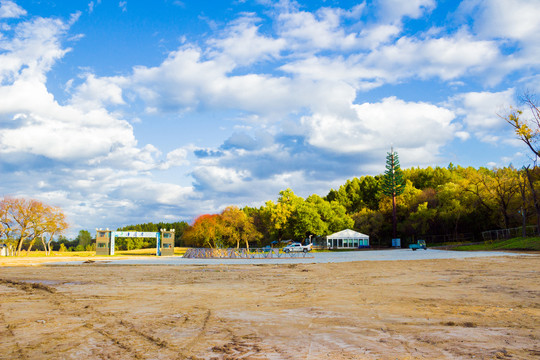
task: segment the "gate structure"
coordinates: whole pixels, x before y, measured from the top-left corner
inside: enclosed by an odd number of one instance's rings
[[[96,229],[96,255],[114,255],[115,247],[115,241],[117,237],[148,238],[156,238],[156,256],[170,256],[174,255],[174,247],[175,231],[174,229],[168,230],[162,229],[158,232],[121,231],[114,231],[107,229],[106,230],[100,229]]]

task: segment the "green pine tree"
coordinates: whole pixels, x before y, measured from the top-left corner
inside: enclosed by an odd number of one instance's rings
[[[396,204],[396,197],[400,195],[404,192],[405,182],[403,177],[403,173],[400,167],[398,156],[397,152],[393,151],[393,147],[386,157],[386,169],[383,180],[382,185],[382,190],[383,194],[387,195],[392,197],[393,211],[393,238],[397,238],[397,227]]]

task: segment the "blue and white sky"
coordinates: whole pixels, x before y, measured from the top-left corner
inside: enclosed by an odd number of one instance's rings
[[[503,113],[524,90],[540,94],[540,8],[538,0],[383,0],[377,1],[305,0],[138,1],[98,0],[90,1],[0,0],[0,195],[32,197],[63,208],[71,224],[71,232],[146,222],[191,220],[199,214],[220,212],[227,205],[260,206],[288,187],[302,197],[315,193],[322,196],[354,176],[382,174],[390,146],[399,152],[402,167],[447,166],[450,162],[464,166],[520,166],[528,161],[527,151],[497,114]]]

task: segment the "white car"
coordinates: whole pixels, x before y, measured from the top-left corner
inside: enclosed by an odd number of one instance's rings
[[[312,250],[312,245],[313,244],[303,245],[300,243],[293,243],[289,245],[288,245],[283,248],[283,250],[285,253],[294,252],[307,252]]]

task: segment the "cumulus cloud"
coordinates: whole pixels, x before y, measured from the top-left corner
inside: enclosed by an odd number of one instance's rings
[[[505,74],[513,71],[526,69],[532,65],[540,66],[540,43],[535,40],[540,30],[540,9],[536,0],[518,0],[514,1],[496,0],[479,1],[475,0],[465,0],[460,5],[460,12],[466,16],[474,17],[473,30],[478,37],[484,39],[497,39],[502,49],[515,49],[511,55],[505,57],[498,65],[496,70]]]
[[[514,102],[515,92],[513,87],[504,91],[498,92],[470,92],[457,95],[452,98],[449,105],[455,109],[456,114],[460,115],[463,119],[463,123],[467,131],[473,133],[478,138],[483,141],[490,142],[498,142],[501,138],[501,134],[505,138],[510,129],[504,120],[498,115],[503,115]],[[507,131],[501,132],[506,129]]]
[[[275,58],[279,58],[281,50],[284,49],[286,41],[280,38],[276,39],[271,37],[263,36],[259,33],[259,27],[255,24],[261,20],[253,16],[244,16],[232,22],[220,38],[216,38],[208,40],[208,45],[215,49],[213,53],[215,57],[220,58],[224,57],[232,59],[237,65],[244,66],[256,62]]]
[[[27,14],[26,10],[25,10],[12,1],[8,0],[0,0],[0,19],[5,18],[17,18],[23,16]]]
[[[496,43],[492,41],[477,40],[465,33],[459,33],[451,37],[421,39],[405,37],[400,38],[395,44],[384,46],[366,56],[361,62],[363,66],[372,70],[374,75],[391,82],[410,77],[419,77],[423,79],[438,77],[444,80],[452,80],[469,73],[481,72],[497,61],[500,53]]]
[[[382,0],[377,3],[379,10],[379,15],[383,21],[393,22],[400,21],[403,17],[418,18],[427,12],[429,12],[435,8],[436,4],[434,0],[412,0],[408,1],[394,0]]]
[[[53,19],[35,18],[35,19],[19,23],[13,31],[5,31],[4,37],[0,37],[0,47],[3,51],[0,55],[0,84],[8,83],[20,78],[44,82],[45,74],[58,59],[62,58],[69,49],[62,49],[60,41],[60,37],[67,31],[68,27],[62,20]]]
[[[524,42],[530,42],[540,31],[540,23],[538,20],[540,16],[540,9],[536,0],[516,0],[512,1],[500,0],[489,0],[480,2],[476,0],[466,0],[461,3],[460,7],[463,12],[474,13],[476,20],[474,23],[474,30],[483,36],[493,38],[504,38],[518,40]]]
[[[287,12],[280,13],[278,17],[279,25],[279,35],[288,41],[288,47],[309,52],[325,49],[350,49],[356,46],[358,40],[356,33],[351,33],[347,34],[340,26],[340,20],[344,13],[339,9],[324,8],[315,13],[301,11]]]
[[[183,37],[182,46],[166,54],[161,62],[131,68],[115,76],[87,70],[71,76],[67,88],[68,99],[60,103],[48,88],[48,75],[70,49],[64,46],[77,13],[71,20],[36,18],[18,21],[18,25],[1,27],[0,43],[0,167],[13,171],[4,184],[24,184],[25,192],[56,200],[71,214],[75,214],[74,223],[84,225],[87,218],[97,218],[105,227],[129,218],[144,222],[175,215],[189,218],[201,212],[214,212],[227,205],[259,205],[288,186],[304,196],[337,186],[349,177],[382,171],[384,156],[392,144],[400,153],[402,166],[435,165],[441,161],[441,149],[455,140],[499,141],[502,123],[493,112],[513,97],[513,90],[487,90],[481,86],[492,86],[522,67],[530,71],[522,81],[535,84],[539,53],[534,41],[526,42],[538,32],[538,22],[530,21],[537,12],[530,1],[520,0],[516,11],[497,1],[465,1],[460,12],[467,6],[478,20],[456,30],[429,28],[418,32],[405,27],[407,20],[425,18],[426,22],[437,4],[432,0],[364,2],[349,9],[326,7],[311,11],[295,2],[283,0],[278,3],[262,1],[271,11],[258,14],[242,13],[223,26],[209,19],[214,26],[210,36],[195,44]],[[140,144],[140,133],[150,126],[159,127],[161,117],[182,124],[184,144],[175,144],[166,151],[158,144]],[[409,80],[428,83],[441,94],[438,101],[421,100],[423,95],[399,87]],[[0,0],[0,17],[15,18],[27,13],[11,1]],[[209,127],[220,129],[220,138],[205,143]],[[462,87],[469,91],[446,99],[447,89]],[[480,90],[469,82],[471,75],[480,79]],[[16,175],[13,169],[26,171],[27,181]],[[520,48],[510,56],[504,55],[513,46]],[[124,12],[128,2],[122,1],[117,4]],[[90,13],[100,1],[88,3]],[[206,124],[205,133],[191,136]],[[400,95],[388,96],[395,89]]]
[[[355,111],[355,116],[347,118],[336,116],[332,114],[315,114],[302,119],[303,124],[308,128],[308,137],[310,144],[337,152],[354,153],[382,152],[392,144],[397,148],[404,150],[409,154],[406,160],[419,164],[428,164],[436,161],[440,147],[452,140],[457,127],[451,121],[456,117],[452,111],[435,105],[419,102],[407,102],[393,97],[384,99],[379,103],[367,103],[352,106]]]
[[[119,78],[96,78],[94,74],[87,74],[85,81],[76,89],[76,93],[72,97],[70,102],[78,107],[89,110],[101,107],[104,105],[121,105],[126,103],[123,98],[122,89],[118,83],[126,82]]]
[[[103,156],[115,148],[132,147],[136,145],[131,126],[125,121],[117,119],[110,115],[106,110],[99,108],[89,111],[83,111],[76,107],[59,105],[48,91],[44,83],[33,78],[28,80],[22,75],[10,85],[0,86],[0,96],[3,100],[0,106],[0,117],[8,126],[0,128],[0,152],[5,154],[26,153],[61,161],[68,160],[80,160],[87,161],[97,156]]]
[[[17,24],[14,28],[3,29],[0,38],[0,99],[0,168],[12,171],[3,182],[4,190],[15,196],[37,197],[64,208],[74,226],[85,227],[92,221],[104,221],[107,225],[121,222],[121,215],[140,218],[150,213],[164,215],[166,207],[176,207],[180,214],[183,210],[178,205],[193,196],[193,188],[159,181],[153,178],[152,171],[186,165],[186,149],[176,149],[167,154],[166,159],[162,159],[160,150],[150,144],[139,147],[132,126],[117,113],[110,112],[106,107],[126,105],[122,87],[127,79],[120,77],[98,77],[90,73],[85,74],[83,82],[74,88],[72,97],[63,104],[59,103],[47,87],[47,75],[55,64],[69,51],[62,43],[72,23],[77,20],[77,15],[66,22],[59,19],[34,18]],[[3,1],[2,6],[4,16],[11,3]],[[142,210],[141,204],[146,206],[147,210]]]

